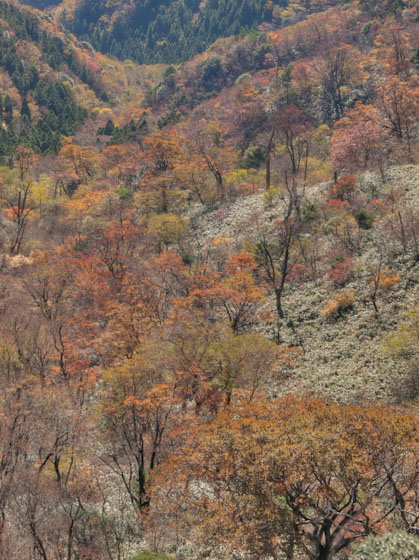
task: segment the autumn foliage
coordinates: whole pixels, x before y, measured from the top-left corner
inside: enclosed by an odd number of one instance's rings
[[[386,534],[396,528],[411,534],[418,532],[418,333],[416,312],[419,217],[417,209],[418,119],[418,11],[415,1],[338,3],[321,1],[165,2],[90,2],[66,0],[49,12],[0,1],[0,464],[0,560],[130,560],[157,553],[194,558],[290,559],[330,560],[351,555],[352,547],[370,534]],[[139,66],[130,59],[107,58],[85,40],[90,33],[93,43],[122,57],[129,52],[141,59],[156,55],[161,64]],[[206,52],[200,52],[209,39],[219,35],[208,15],[214,12],[234,35],[216,41]],[[113,41],[136,18],[150,33]],[[178,59],[170,45],[194,56],[175,67],[165,63]],[[57,23],[56,17],[74,29],[85,29],[77,39]],[[236,22],[263,22],[257,29],[237,28]],[[98,25],[87,21],[103,8]]]
[[[366,534],[373,528],[379,531],[396,512],[409,529],[415,522],[415,516],[407,512],[417,497],[417,432],[416,419],[410,415],[392,414],[390,420],[386,408],[343,407],[312,399],[300,398],[239,407],[221,412],[210,425],[201,427],[191,437],[179,454],[166,461],[152,479],[151,493],[157,503],[166,498],[168,521],[166,528],[166,539],[174,531],[189,528],[190,534],[183,535],[197,540],[198,546],[226,554],[239,549],[250,555],[276,555],[282,551],[290,556],[304,550],[313,558],[331,558],[350,543]],[[151,507],[150,516],[159,516],[161,509]]]

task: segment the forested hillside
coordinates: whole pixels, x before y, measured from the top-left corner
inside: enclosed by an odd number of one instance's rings
[[[70,86],[75,80],[79,80],[94,90],[99,97],[106,99],[106,94],[96,74],[81,60],[62,35],[55,33],[50,26],[43,25],[34,14],[20,9],[11,3],[3,1],[0,4],[0,37],[1,43],[0,66],[3,72],[1,85],[0,112],[4,125],[0,132],[0,155],[4,157],[12,154],[19,144],[24,143],[40,153],[59,152],[62,136],[72,136],[87,117],[87,111],[77,103]]]
[[[32,2],[33,7],[5,0],[0,2],[0,461],[0,560],[412,560],[419,557],[419,150],[419,8],[417,0],[332,2],[50,2]],[[96,52],[94,46],[123,59]],[[134,61],[161,62],[141,66]]]
[[[268,2],[257,0],[224,0],[220,1],[182,0],[162,0],[158,1],[140,0],[109,3],[104,0],[82,0],[74,2],[63,0],[56,13],[61,22],[79,37],[91,42],[96,49],[116,56],[121,59],[130,58],[141,63],[169,62],[176,63],[188,60],[197,53],[201,52],[218,38],[245,33],[261,24],[278,27],[292,23],[312,12],[321,10],[340,2],[331,0],[307,0],[302,2],[283,0],[275,0]]]

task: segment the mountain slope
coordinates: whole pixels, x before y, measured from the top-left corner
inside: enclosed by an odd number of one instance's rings
[[[3,161],[12,154],[18,144],[24,144],[42,154],[59,151],[63,137],[71,137],[92,125],[91,117],[99,118],[98,127],[106,123],[100,120],[101,113],[111,113],[116,119],[120,114],[123,120],[128,112],[135,113],[135,106],[139,106],[143,97],[143,80],[161,73],[159,68],[142,69],[138,67],[123,65],[95,52],[90,45],[79,41],[67,31],[60,30],[51,16],[40,11],[12,2],[1,0],[0,5],[0,40],[1,44],[0,63],[0,157]],[[132,85],[131,103],[127,105],[120,103]],[[84,142],[91,142],[91,136]]]
[[[1,42],[0,67],[2,71],[1,112],[3,124],[0,135],[0,155],[5,156],[13,152],[16,145],[23,142],[40,152],[58,151],[61,141],[61,136],[72,136],[87,118],[88,112],[76,100],[71,87],[77,82],[83,83],[103,99],[108,99],[99,78],[88,67],[71,42],[56,30],[53,25],[33,12],[2,0],[0,4],[0,38]]]
[[[310,1],[273,3],[272,22],[241,36],[222,37],[182,65],[143,65],[108,57],[58,23],[41,2],[32,7],[0,1],[1,40],[0,275],[0,559],[136,560],[189,559],[337,560],[350,557],[353,545],[371,532],[416,531],[418,518],[419,276],[419,60],[417,0],[359,1],[310,14]],[[113,32],[113,23],[124,21],[139,3],[108,0],[109,17],[91,28]],[[200,4],[201,12],[210,14],[251,3],[207,1]],[[87,4],[65,0],[55,12],[65,19],[63,9]],[[297,23],[275,27],[275,12]],[[159,52],[159,37],[150,35],[150,56]],[[180,9],[181,2],[165,2],[160,9]],[[152,22],[158,15],[149,1]]]
[[[293,22],[313,11],[320,11],[338,2],[334,0],[312,0],[301,2],[278,0],[267,2],[256,0],[224,0],[220,1],[182,0],[169,1],[125,0],[110,3],[103,0],[80,0],[73,2],[63,0],[55,12],[60,21],[80,38],[90,41],[94,47],[102,52],[110,53],[122,59],[129,58],[141,63],[177,63],[187,60],[197,53],[201,52],[218,38],[246,32],[263,23],[279,26]]]

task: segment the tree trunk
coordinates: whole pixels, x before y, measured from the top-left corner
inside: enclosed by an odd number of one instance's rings
[[[273,129],[270,137],[267,149],[266,170],[266,190],[270,188],[271,180],[271,152],[272,150],[275,133],[275,129]]]
[[[332,554],[329,548],[321,545],[318,548],[317,552],[313,560],[332,560]]]
[[[283,312],[281,298],[282,300],[282,289],[278,288],[275,288],[276,306],[278,316],[282,319],[284,318],[284,314]]]

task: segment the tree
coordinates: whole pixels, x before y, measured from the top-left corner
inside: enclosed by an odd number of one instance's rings
[[[260,146],[249,146],[245,151],[243,155],[243,168],[250,169],[254,168],[256,169],[260,168],[261,164],[266,161],[267,154],[264,148]]]
[[[172,417],[176,415],[178,400],[174,384],[165,383],[160,361],[151,357],[158,347],[150,341],[142,346],[132,360],[127,360],[120,366],[109,370],[104,379],[104,390],[100,404],[100,408],[104,422],[104,434],[107,442],[102,459],[111,472],[120,478],[131,502],[136,509],[140,510],[148,506],[149,502],[145,487],[146,479],[156,466],[165,438],[169,434]]]
[[[147,214],[158,213],[162,214],[177,213],[183,208],[186,202],[186,193],[180,187],[176,179],[176,170],[184,163],[183,150],[183,138],[178,136],[172,130],[172,133],[158,132],[144,139],[145,148],[142,155],[146,165],[142,171],[142,175],[138,187],[138,192],[135,197],[136,201],[142,212]]]
[[[419,396],[419,368],[418,359],[419,337],[419,308],[415,307],[408,314],[406,318],[399,326],[396,332],[387,336],[384,342],[384,352],[395,359],[397,365],[401,366],[401,371],[394,383],[390,388],[391,394],[396,402],[415,402]]]
[[[244,393],[246,401],[251,402],[268,389],[274,367],[282,367],[288,363],[292,363],[290,349],[281,349],[273,342],[258,334],[246,333],[241,335],[231,336],[223,336],[221,340],[213,344],[209,348],[207,360],[204,369],[210,372],[211,384],[224,393],[227,404],[231,404],[234,391],[241,389]]]
[[[109,175],[116,178],[118,184],[130,177],[134,177],[138,172],[140,168],[139,155],[137,151],[131,147],[122,145],[109,145],[102,151],[101,156],[104,160],[105,168],[108,171]]]
[[[281,320],[284,316],[282,304],[282,299],[284,290],[288,277],[293,265],[293,249],[299,237],[301,229],[301,201],[297,183],[294,177],[291,184],[287,182],[287,190],[288,200],[286,201],[285,214],[282,220],[277,220],[273,228],[268,232],[263,234],[255,246],[254,255],[255,259],[259,266],[264,279],[273,290],[275,295],[277,315]]]
[[[228,555],[239,549],[245,558],[266,557],[277,558],[278,545],[277,538],[281,534],[282,548],[287,551],[286,558],[291,558],[295,540],[291,519],[287,510],[280,501],[275,501],[276,489],[263,473],[262,462],[268,448],[272,445],[272,423],[259,420],[264,404],[253,405],[248,413],[237,414],[237,409],[221,412],[210,425],[195,428],[191,437],[180,453],[161,465],[151,480],[150,491],[151,498],[150,517],[157,516],[156,523],[161,523],[159,504],[164,504],[167,513],[166,540],[173,538],[170,530],[173,525],[177,535],[180,526],[182,533],[178,536],[178,540],[191,540],[202,549]],[[178,516],[175,524],[174,514]]]
[[[31,196],[31,189],[32,185],[31,181],[26,180],[16,184],[7,195],[8,197],[8,202],[10,206],[7,212],[9,217],[13,222],[15,226],[13,234],[10,243],[10,247],[9,251],[11,255],[19,254],[21,251],[26,229],[28,224],[31,213],[35,210],[34,202]]]
[[[210,550],[222,550],[226,553],[239,549],[249,558],[265,556],[276,558],[283,552],[287,558],[293,558],[296,550],[304,548],[311,560],[330,560],[357,540],[380,528],[387,519],[398,515],[407,531],[414,532],[418,520],[417,499],[419,477],[417,419],[414,415],[405,414],[381,407],[342,406],[308,398],[290,399],[239,407],[220,412],[214,421],[195,430],[185,447],[161,466],[152,479],[151,496],[167,502],[166,512],[174,511],[192,525],[189,537]]]
[[[111,223],[98,237],[96,244],[96,249],[100,259],[114,278],[121,281],[125,274],[127,265],[134,252],[138,240],[140,235],[140,229],[127,220],[123,220],[118,223]]]
[[[30,123],[32,119],[31,114],[30,108],[26,97],[24,97],[22,101],[21,109],[20,113],[23,118],[26,119],[27,123]]]
[[[286,178],[290,175],[294,178],[298,176],[301,170],[306,168],[306,162],[309,152],[309,146],[307,141],[304,137],[304,133],[307,128],[307,118],[301,110],[294,106],[288,105],[280,111],[277,121],[277,129],[279,133],[279,138],[283,145],[283,150],[286,155],[287,162],[284,167],[283,171]]]
[[[329,47],[328,51],[324,53],[320,66],[321,80],[323,88],[324,112],[325,120],[338,120],[343,116],[345,108],[346,94],[345,88],[349,85],[352,79],[357,73],[359,54],[352,46],[346,44],[342,44],[334,48],[326,43],[325,47]]]
[[[1,387],[3,395],[0,404],[0,415],[1,419],[0,426],[0,552],[1,556],[8,554],[6,534],[7,506],[12,497],[15,487],[18,469],[27,450],[27,446],[31,431],[28,396],[19,394],[13,387],[13,383],[22,381],[19,374],[21,370],[17,363],[16,355],[11,361],[10,347],[8,353],[9,362],[8,366],[9,378],[4,376],[4,362],[2,365],[2,380]],[[4,355],[4,345],[2,349]]]
[[[358,102],[355,107],[348,112],[346,116],[337,122],[332,138],[331,159],[336,170],[345,170],[352,173],[371,168],[378,167],[384,179],[384,165],[388,135],[379,122],[379,111],[371,106],[364,105]]]
[[[144,139],[145,152],[144,154],[146,162],[155,173],[159,173],[172,170],[179,160],[181,153],[180,142],[180,138],[174,134],[169,134],[160,131]]]
[[[257,320],[256,310],[258,304],[263,301],[263,290],[257,285],[253,276],[256,266],[254,258],[249,254],[240,254],[231,257],[224,266],[221,272],[214,272],[205,267],[197,270],[193,279],[194,283],[187,297],[177,303],[187,308],[191,306],[197,309],[207,309],[210,317],[214,309],[226,316],[233,333],[238,333]]]
[[[386,53],[386,63],[384,67],[387,73],[390,75],[398,76],[402,81],[408,81],[409,77],[409,71],[410,63],[408,59],[408,53],[410,49],[409,40],[409,34],[404,30],[402,25],[393,23],[392,21],[382,26],[379,33],[375,39],[375,46],[380,48],[380,56]]]
[[[398,77],[394,76],[386,79],[377,89],[377,104],[382,114],[380,121],[383,127],[399,140],[406,143],[410,156],[412,140],[417,126],[417,118],[419,102],[419,92],[418,88],[410,88],[408,83],[400,80]]]
[[[192,146],[188,146],[186,151],[187,155],[186,161],[178,163],[175,168],[174,172],[177,183],[183,185],[187,192],[195,198],[204,206],[210,206],[214,201],[216,197],[216,193],[211,181],[211,174],[205,161],[200,155],[196,153],[196,149]]]
[[[187,235],[189,224],[188,219],[171,214],[158,214],[151,217],[148,223],[148,231],[151,237],[155,239],[158,245],[159,251],[160,253],[163,245],[167,251],[170,245],[178,244],[178,246]]]
[[[370,298],[374,308],[376,314],[378,314],[378,310],[377,299],[378,295],[394,286],[400,283],[401,277],[388,269],[383,269],[384,255],[381,253],[375,270],[373,280],[370,281],[371,288],[371,293]]]
[[[205,90],[210,91],[218,89],[219,85],[223,82],[224,74],[221,57],[217,56],[212,56],[206,60],[202,66],[201,74],[201,78],[202,84]]]
[[[225,176],[229,170],[233,168],[237,157],[236,153],[222,141],[217,123],[210,123],[205,131],[194,132],[190,140],[195,146],[194,151],[197,159],[202,161],[210,175],[215,179],[215,186],[216,198],[219,202],[225,200],[228,194],[225,182]]]
[[[72,139],[69,139],[61,149],[58,155],[61,160],[70,166],[76,177],[82,181],[89,181],[95,175],[99,168],[99,157],[97,152],[92,146],[79,146],[72,143]]]

